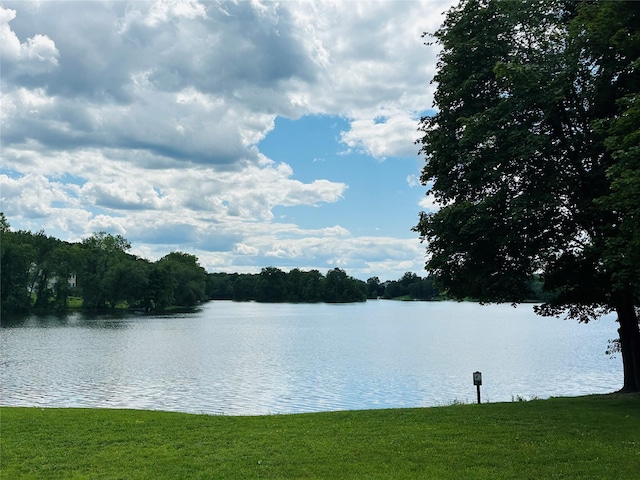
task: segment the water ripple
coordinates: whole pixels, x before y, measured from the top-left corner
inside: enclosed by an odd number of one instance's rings
[[[419,407],[446,404],[456,401],[475,402],[471,372],[483,370],[483,400],[508,401],[519,396],[524,398],[611,392],[620,387],[622,381],[621,362],[604,356],[608,339],[615,337],[616,323],[609,317],[588,325],[536,317],[530,309],[453,303],[372,302],[362,305],[269,305],[210,302],[198,314],[160,317],[88,318],[75,314],[67,319],[30,319],[0,330],[0,404],[21,406],[129,408],[232,415],[253,415],[378,408]]]

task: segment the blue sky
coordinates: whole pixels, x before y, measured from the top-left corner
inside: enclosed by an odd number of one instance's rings
[[[321,206],[306,205],[291,207],[275,207],[274,211],[275,221],[292,221],[304,228],[317,228],[325,225],[338,224],[357,234],[364,235],[390,235],[402,238],[415,238],[415,234],[409,230],[416,223],[417,213],[416,205],[424,195],[424,189],[410,186],[407,178],[418,174],[423,160],[416,154],[409,157],[395,157],[384,160],[372,160],[371,156],[360,151],[352,151],[340,142],[340,133],[348,129],[348,122],[338,117],[322,116],[307,116],[296,120],[277,118],[275,127],[259,145],[260,150],[270,158],[287,163],[293,168],[294,178],[306,183],[318,178],[344,183],[348,186],[340,201]]]
[[[1,207],[13,229],[40,230],[67,241],[78,241],[99,230],[124,235],[132,244],[131,252],[154,261],[175,250],[196,254],[208,272],[258,272],[265,266],[326,270],[338,267],[359,278],[398,279],[406,270],[423,274],[424,248],[412,230],[420,210],[433,208],[417,179],[423,162],[416,144],[418,118],[431,110],[437,50],[424,45],[423,32],[436,30],[452,1],[310,1],[300,2],[160,0],[151,2],[100,2],[0,1],[1,81],[1,142],[0,189]]]

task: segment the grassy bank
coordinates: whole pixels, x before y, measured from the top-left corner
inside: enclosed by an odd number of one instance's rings
[[[1,479],[180,479],[241,478],[325,478],[548,479],[632,479],[640,476],[640,395],[607,395],[497,404],[461,405],[423,409],[380,410],[252,417],[230,417],[142,411],[73,409],[1,408],[0,413]]]

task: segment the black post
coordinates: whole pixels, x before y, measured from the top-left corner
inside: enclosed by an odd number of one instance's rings
[[[473,373],[473,381],[474,385],[477,387],[477,403],[480,404],[481,402],[480,387],[482,384],[482,376],[481,372],[477,371]]]

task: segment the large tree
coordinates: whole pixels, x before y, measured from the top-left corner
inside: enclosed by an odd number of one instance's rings
[[[624,373],[624,391],[640,391],[640,334],[636,307],[640,304],[640,287],[638,103],[640,48],[640,2],[580,2],[564,0],[543,0],[536,2],[465,0],[447,12],[443,25],[433,36],[442,49],[439,57],[434,104],[437,112],[420,120],[422,152],[427,159],[421,179],[441,208],[436,212],[422,213],[415,229],[427,243],[427,267],[451,296],[486,301],[523,301],[529,297],[532,277],[542,275],[545,290],[553,293],[553,299],[536,310],[543,315],[563,315],[585,322],[611,311],[617,312]]]

